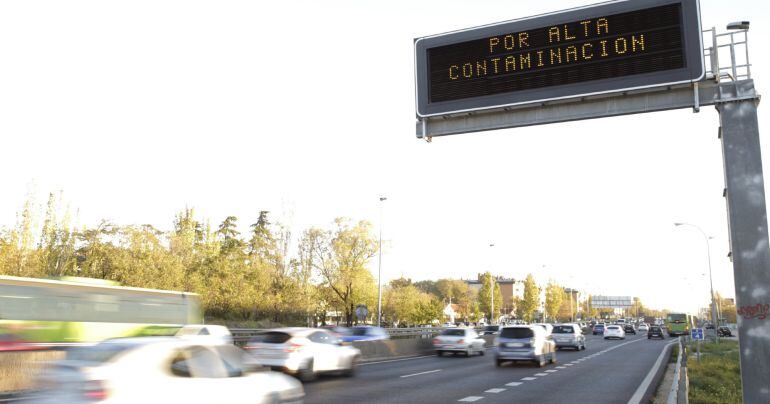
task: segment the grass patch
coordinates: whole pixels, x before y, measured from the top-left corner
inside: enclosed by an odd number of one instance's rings
[[[689,343],[688,350],[687,370],[689,381],[689,400],[691,404],[742,403],[742,396],[739,361],[739,349],[738,342],[722,340],[719,344],[711,343],[701,343],[701,358],[699,363],[696,358],[696,343]]]

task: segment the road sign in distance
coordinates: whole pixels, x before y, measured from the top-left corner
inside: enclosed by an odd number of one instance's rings
[[[608,3],[422,38],[415,40],[417,114],[422,117],[494,108],[555,99],[700,80],[704,73],[698,0],[635,0]]]
[[[691,338],[694,340],[702,340],[704,339],[703,328],[693,328],[691,331]]]

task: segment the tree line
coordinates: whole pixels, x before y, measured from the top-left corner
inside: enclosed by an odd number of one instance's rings
[[[355,312],[357,305],[366,305],[370,311],[365,321],[376,322],[377,302],[377,281],[368,268],[379,246],[370,222],[338,217],[328,228],[312,227],[298,235],[296,248],[290,249],[292,231],[280,223],[272,223],[269,211],[258,211],[246,234],[239,233],[238,217],[229,216],[216,226],[196,216],[194,209],[185,208],[174,216],[170,230],[160,230],[151,225],[120,225],[103,220],[95,226],[75,226],[67,209],[62,208],[62,195],[50,193],[45,209],[38,209],[31,198],[27,199],[14,227],[0,228],[0,274],[27,277],[49,278],[73,276],[113,280],[125,286],[194,292],[199,294],[207,321],[259,326],[281,325],[321,325],[336,322],[351,325],[358,321]],[[488,272],[477,276],[482,286],[474,289],[464,280],[444,279],[413,282],[403,277],[384,284],[382,300],[383,322],[388,325],[420,325],[445,320],[444,307],[451,303],[456,309],[456,320],[474,322],[511,313],[517,318],[531,322],[544,318],[563,321],[574,317],[578,310],[578,299],[552,280],[545,287],[544,309],[541,313],[541,288],[530,273],[525,279],[523,296],[504,303],[497,277]],[[602,313],[590,308],[590,297],[579,310],[592,318]]]

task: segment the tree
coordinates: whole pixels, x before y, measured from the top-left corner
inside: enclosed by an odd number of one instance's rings
[[[426,293],[436,296],[437,298],[440,296],[438,287],[437,286],[437,282],[432,280],[425,280],[419,281],[414,283],[415,287]]]
[[[521,305],[521,313],[524,320],[531,322],[534,320],[534,315],[539,306],[540,300],[540,289],[537,285],[532,274],[528,274],[524,282],[524,296]]]
[[[572,321],[575,317],[576,312],[578,308],[577,297],[575,293],[571,290],[564,289],[563,298],[556,317],[560,321]]]
[[[557,318],[559,309],[563,300],[564,296],[564,289],[559,285],[553,281],[549,281],[546,287],[545,294],[545,313],[548,318],[552,320]]]
[[[239,238],[240,233],[237,230],[237,217],[233,216],[228,216],[220,225],[217,232],[222,237],[222,250],[226,252],[242,247],[242,242]]]
[[[478,302],[481,312],[486,313],[487,317],[491,322],[497,319],[502,308],[502,296],[499,285],[490,272],[486,272],[481,275],[479,280],[483,283],[478,294]],[[494,312],[492,311],[491,302],[494,306]]]
[[[329,231],[312,230],[306,233],[307,250],[312,258],[313,265],[322,281],[322,286],[330,288],[335,301],[345,313],[345,320],[347,325],[351,325],[353,321],[353,316],[356,304],[364,303],[371,307],[376,297],[376,284],[372,275],[366,267],[370,259],[377,253],[377,242],[371,231],[371,224],[363,220],[352,226],[349,219],[339,218],[335,220],[336,229]]]

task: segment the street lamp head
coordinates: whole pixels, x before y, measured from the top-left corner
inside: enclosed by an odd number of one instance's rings
[[[387,197],[380,197],[379,199],[380,201],[384,201],[387,200]]]
[[[728,24],[726,28],[729,30],[748,30],[750,25],[750,21],[736,21],[738,22],[733,22]]]
[[[685,224],[683,223],[677,222],[673,224],[676,226],[681,226]]]

